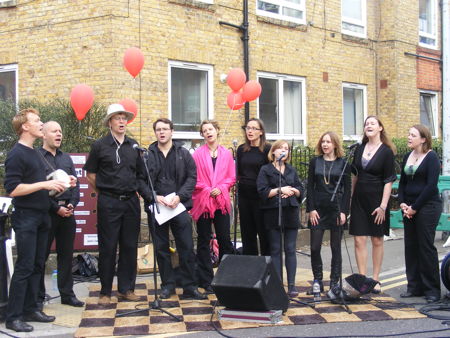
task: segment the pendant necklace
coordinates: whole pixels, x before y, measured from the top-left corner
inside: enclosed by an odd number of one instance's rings
[[[331,161],[331,165],[328,174],[328,179],[326,176],[326,169],[325,169],[327,161],[324,158],[323,171],[323,175],[324,183],[327,185],[329,185],[330,181],[330,177],[331,173],[335,160]]]
[[[367,157],[370,157],[373,151],[377,149],[378,147],[382,142],[381,142],[378,144],[370,150],[368,149],[367,155],[369,156]]]

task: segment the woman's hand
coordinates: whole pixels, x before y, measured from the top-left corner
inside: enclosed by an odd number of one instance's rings
[[[295,190],[297,189],[290,187],[292,186],[285,186],[281,188],[281,197],[283,198],[287,198],[293,196],[295,194]]]
[[[318,213],[316,210],[312,210],[309,214],[309,219],[312,226],[314,226],[318,225],[320,218],[319,214]]]
[[[404,216],[405,216],[410,219],[415,215],[417,211],[413,209],[412,208],[411,206],[407,206],[406,210],[404,210]]]
[[[212,197],[216,197],[221,194],[221,190],[217,188],[213,188],[210,193],[211,198]]]
[[[384,208],[378,207],[372,212],[371,216],[375,215],[375,224],[382,224],[384,222],[385,218],[385,210],[382,209]]]
[[[346,221],[346,217],[345,213],[340,213],[340,223],[337,224],[340,225],[344,225]]]

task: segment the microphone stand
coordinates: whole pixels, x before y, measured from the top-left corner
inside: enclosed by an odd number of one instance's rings
[[[336,200],[337,205],[338,209],[338,213],[337,218],[339,223],[338,228],[338,237],[340,241],[339,250],[340,261],[339,282],[339,292],[337,296],[340,299],[341,303],[344,307],[348,314],[352,313],[351,309],[349,308],[342,291],[343,284],[342,271],[342,266],[341,241],[343,233],[343,225],[340,225],[340,215],[341,211],[340,206],[340,198],[337,192],[341,183],[342,179],[347,167],[349,160],[354,154],[356,147],[351,148],[347,157],[345,161],[344,166],[341,172],[337,183],[330,200],[332,203]],[[336,198],[337,195],[337,200]]]
[[[7,274],[8,268],[6,252],[6,240],[8,239],[6,233],[6,221],[8,217],[7,211],[2,209],[6,209],[4,204],[0,212],[0,321],[4,321],[6,317],[6,310],[8,302],[8,291]]]
[[[280,266],[281,275],[280,277],[282,285],[283,285],[283,259],[284,239],[284,230],[282,224],[282,208],[281,201],[282,203],[281,192],[281,179],[282,175],[281,170],[281,161],[283,157],[284,156],[279,156],[281,157],[277,160],[279,165],[278,186],[278,226],[280,230]]]
[[[234,216],[233,220],[234,234],[233,242],[234,252],[236,255],[237,251],[236,245],[237,241],[237,230],[238,209],[239,198],[238,187],[238,182],[236,181],[234,188],[233,200],[234,206],[233,204]],[[238,166],[237,149],[237,145],[238,144],[233,141],[233,153],[235,161],[235,175],[237,181],[238,175]]]
[[[122,317],[127,315],[141,312],[151,310],[157,310],[168,315],[180,323],[183,320],[169,312],[161,307],[161,302],[159,298],[158,292],[157,275],[156,273],[157,263],[156,257],[157,253],[155,243],[155,228],[156,224],[155,213],[155,207],[157,212],[159,215],[160,211],[159,206],[157,202],[156,192],[153,185],[148,166],[147,162],[148,158],[148,150],[142,151],[139,149],[142,152],[144,164],[148,180],[147,184],[151,192],[154,204],[153,204],[149,218],[149,228],[152,241],[153,251],[153,270],[154,292],[154,298],[153,302],[151,302],[149,307],[134,310],[116,315],[116,317]]]

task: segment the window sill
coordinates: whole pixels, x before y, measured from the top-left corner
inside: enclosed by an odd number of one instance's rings
[[[356,42],[356,43],[368,45],[369,44],[369,40],[370,39],[366,38],[355,36],[350,35],[345,33],[341,33],[342,39],[343,40],[352,42]]]
[[[196,8],[203,9],[211,11],[215,11],[216,9],[216,5],[197,1],[195,0],[168,0],[169,4],[170,3],[187,6]]]
[[[294,28],[303,32],[307,32],[307,26],[306,24],[302,24],[285,20],[272,18],[259,15],[257,15],[257,21],[260,22],[271,24],[284,27],[290,28]]]
[[[15,7],[17,6],[17,0],[10,0],[8,1],[1,1],[0,4],[0,8]]]

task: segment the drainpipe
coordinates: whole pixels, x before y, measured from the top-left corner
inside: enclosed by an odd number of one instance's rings
[[[219,24],[222,25],[233,27],[241,31],[242,35],[241,39],[243,42],[243,57],[244,71],[248,80],[250,79],[249,76],[249,32],[248,9],[248,0],[243,0],[243,22],[240,26],[219,20]],[[245,104],[245,124],[249,121],[249,104],[247,101]]]
[[[443,175],[450,175],[450,25],[449,0],[442,0],[442,10],[441,14],[442,20],[442,56],[443,62],[442,69],[443,67],[442,75],[442,105],[443,109],[442,122],[443,158],[443,166],[442,171]]]

